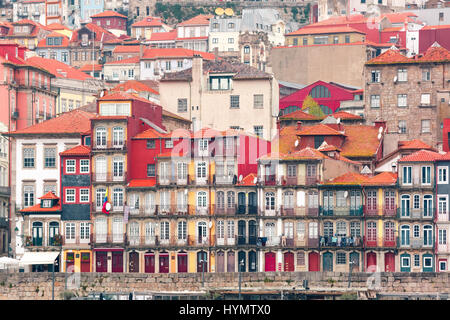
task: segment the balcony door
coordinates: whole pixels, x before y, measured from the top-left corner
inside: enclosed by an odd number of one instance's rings
[[[107,166],[105,157],[97,157],[95,161],[95,169],[96,181],[106,181]]]
[[[32,242],[33,246],[42,246],[43,244],[43,223],[41,222],[33,222],[32,229]]]

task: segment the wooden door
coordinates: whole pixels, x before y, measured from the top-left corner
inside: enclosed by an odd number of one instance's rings
[[[323,255],[323,270],[321,271],[328,272],[326,271],[331,272],[333,271],[333,254],[330,252],[325,252]]]
[[[246,196],[245,192],[239,192],[238,195],[238,214],[245,214],[246,212]]]
[[[366,266],[367,270],[365,271],[370,272],[376,272],[377,270],[377,264],[376,253],[372,252],[368,252],[370,253],[367,253],[367,264]]]
[[[208,265],[207,254],[205,251],[201,251],[197,253],[197,272],[207,272],[208,268]]]
[[[316,252],[310,252],[308,255],[308,270],[311,271],[320,271],[319,264],[319,254]]]
[[[352,272],[359,272],[359,253],[357,252],[351,252],[350,255],[350,261],[352,262],[351,266],[352,270]]]
[[[239,251],[238,254],[238,271],[245,272],[246,270],[246,252],[242,251]]]
[[[169,257],[168,253],[164,253],[159,255],[159,273],[169,273]]]
[[[123,272],[123,252],[121,251],[113,251],[112,254],[112,272],[115,273],[119,273]]]
[[[295,270],[294,261],[294,253],[290,252],[286,252],[285,254],[284,252],[284,271],[292,272]]]
[[[395,272],[395,256],[393,252],[389,252],[385,253],[385,272]]]
[[[129,255],[129,272],[132,273],[138,273],[139,271],[139,253],[137,252],[130,252]]]
[[[276,271],[276,257],[275,253],[271,252],[267,252],[266,254],[265,252],[265,272],[272,272]]]
[[[257,256],[256,252],[252,250],[253,251],[249,251],[248,256],[249,272],[257,272]]]
[[[248,193],[248,214],[257,214],[257,201],[256,192],[252,192]]]
[[[91,264],[90,257],[90,253],[88,252],[84,252],[82,253],[81,254],[81,272],[90,272],[90,262]]]
[[[229,251],[227,254],[227,272],[235,272],[235,255],[234,251]]]
[[[105,251],[97,251],[96,254],[96,272],[107,272],[107,252]]]
[[[74,253],[72,252],[67,252],[66,255],[66,272],[72,272],[76,271],[74,269]]]
[[[217,251],[216,264],[216,272],[224,272],[225,270],[225,258],[224,253],[223,251],[219,251],[218,253]]]
[[[155,255],[152,253],[148,253],[144,255],[145,267],[145,273],[155,273]]]
[[[178,269],[178,273],[185,273],[187,272],[188,258],[187,253],[178,253],[177,258]]]

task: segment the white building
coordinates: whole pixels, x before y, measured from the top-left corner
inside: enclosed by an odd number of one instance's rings
[[[235,52],[239,51],[239,37],[242,19],[238,17],[218,16],[210,19],[209,45],[209,51],[213,53],[216,49],[220,52]]]
[[[46,0],[37,0],[33,1],[13,2],[13,21],[19,21],[23,19],[28,19],[46,26]]]

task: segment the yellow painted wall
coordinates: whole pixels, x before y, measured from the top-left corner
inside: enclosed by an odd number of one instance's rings
[[[194,215],[195,213],[195,204],[196,206],[195,197],[195,191],[191,191],[189,192],[188,193],[188,199],[189,211],[189,215]]]
[[[87,94],[83,94],[81,90],[77,93],[72,90],[68,91],[61,89],[61,90],[57,99],[60,103],[57,103],[56,110],[57,114],[60,114],[62,111],[62,99],[66,99],[67,101],[67,108],[69,99],[74,101],[73,106],[75,110],[76,106],[76,101],[80,101],[80,106],[82,106],[95,100],[95,96]],[[83,101],[84,98],[84,103]]]
[[[215,260],[215,254],[211,253],[210,255],[209,272],[216,272],[215,265],[216,265]]]
[[[90,263],[89,268],[90,266],[89,272],[92,272],[93,254],[94,253],[90,250],[64,250],[63,253],[64,262],[63,265],[64,272],[67,272],[67,266],[66,262],[67,258],[67,253],[71,253],[70,252],[74,253],[74,262],[75,272],[80,272],[81,270],[81,253],[90,253]],[[77,255],[78,253],[79,257],[77,259]]]
[[[187,229],[187,233],[191,238],[194,237],[195,237],[196,233],[195,225],[195,221],[188,221]],[[188,246],[190,245],[188,242]]]
[[[169,252],[169,271],[171,273],[176,273],[177,271],[177,267],[176,252]]]
[[[298,181],[297,184],[302,185],[304,185],[306,181],[306,165],[303,163],[299,163],[297,167],[297,177]]]
[[[334,39],[334,35],[338,37],[338,43],[341,44],[345,43],[345,36],[349,35],[350,37],[350,43],[361,41],[365,38],[363,34],[355,33],[330,33],[328,34],[305,35],[287,36],[285,37],[286,41],[286,45],[294,45],[294,39],[297,39],[297,44],[295,45],[303,45],[303,39],[307,37],[308,41],[307,45],[313,45],[314,43],[314,37],[319,36],[328,36],[328,42],[329,44],[333,44]]]
[[[188,272],[196,272],[197,270],[197,265],[196,261],[197,257],[196,256],[196,252],[194,251],[189,251],[188,254]]]

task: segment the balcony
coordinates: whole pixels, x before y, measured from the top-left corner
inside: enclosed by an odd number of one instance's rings
[[[278,208],[264,207],[264,208],[260,210],[260,215],[263,216],[279,216],[280,214],[280,209]]]
[[[282,177],[283,185],[289,186],[292,186],[297,185],[297,176],[284,176]]]
[[[319,246],[319,238],[308,238],[307,241],[307,246],[311,248],[318,248]]]
[[[360,236],[355,237],[349,236],[351,237],[345,236],[320,236],[320,241],[319,243],[321,248],[341,247],[361,247],[362,245],[362,240]]]
[[[187,205],[159,205],[158,208],[157,213],[158,211],[158,216],[183,216],[188,215],[189,210],[189,206]]]
[[[397,217],[400,219],[427,219],[432,220],[434,216],[435,209],[432,207],[428,207],[430,208],[415,208],[411,209],[407,208],[397,208]]]
[[[7,228],[9,227],[9,223],[7,219],[8,218],[1,217],[0,220],[0,228]]]
[[[64,245],[64,237],[60,235],[56,235],[54,236],[55,237],[43,239],[45,238],[37,238],[29,236],[25,236],[25,240],[24,243],[26,247],[50,247],[55,246],[59,247],[63,245]],[[46,241],[44,241],[48,239],[48,244],[46,244]]]
[[[91,239],[92,235],[93,234],[89,235],[89,238],[83,239],[79,236],[77,236],[74,238],[72,238],[62,237],[62,244],[63,246],[67,246],[82,245],[88,245]]]
[[[208,185],[210,181],[209,180],[208,178],[201,178],[197,177],[194,175],[189,175],[188,178],[187,184],[190,185]]]
[[[319,208],[317,207],[308,207],[307,211],[307,215],[311,217],[318,217],[319,213]]]
[[[363,216],[363,206],[361,205],[362,206],[351,207],[347,206],[343,207],[326,207],[320,206],[320,215],[323,216],[333,216],[337,217],[348,216]]]
[[[209,211],[209,207],[200,207],[196,206],[195,209],[195,214],[198,215],[209,215],[210,209]]]
[[[104,144],[97,144],[95,140],[92,146],[92,151],[103,151],[101,152],[108,151],[125,151],[127,150],[127,146],[126,141],[122,141],[118,142],[110,140],[109,140]]]
[[[237,182],[237,176],[235,175],[213,175],[213,181],[215,185],[229,185],[236,184]]]
[[[124,205],[117,205],[115,206],[111,203],[112,204],[110,212],[118,212],[122,213],[124,210]],[[101,206],[97,206],[95,202],[92,202],[91,205],[91,210],[94,212],[102,212],[102,204]],[[95,207],[95,211],[94,209]]]
[[[317,177],[309,177],[307,176],[305,180],[305,183],[307,186],[316,185],[319,181]]]
[[[130,214],[130,218],[136,217],[140,217],[155,216],[157,212],[158,206],[156,205],[150,206],[152,205],[143,205],[145,206],[141,206],[138,208],[131,208],[129,214]]]
[[[289,207],[281,206],[281,211],[280,209],[281,215],[282,216],[295,216],[295,209],[293,207]]]
[[[188,242],[187,242],[189,246],[196,246],[205,247],[210,246],[210,239],[208,236],[202,237],[190,235],[188,235]]]
[[[127,173],[126,172],[122,172],[120,176],[118,173],[111,172],[103,173],[97,172],[93,172],[91,175],[91,181],[94,182],[98,183],[111,182],[126,182],[127,177]]]
[[[274,175],[266,175],[265,177],[264,175],[264,179],[263,182],[265,186],[275,186],[276,184],[276,176]]]
[[[413,238],[404,239],[399,243],[399,247],[402,248],[406,248],[419,249],[423,248],[432,249],[434,241],[431,239],[424,238],[420,237],[411,237]]]
[[[384,248],[396,248],[397,246],[397,242],[395,238],[391,237],[386,237],[371,239],[367,239],[367,237],[364,237],[364,246],[367,248],[375,248],[379,247]]]
[[[95,234],[91,234],[91,243],[99,244],[103,244],[107,243],[109,244],[118,243],[122,244],[127,243],[126,237],[127,237],[125,233],[115,233],[117,234],[111,233],[104,234],[102,233],[93,233]]]
[[[212,243],[212,245],[221,246],[234,246],[236,243],[235,237],[230,237],[232,238],[227,237],[223,237],[221,238],[216,235],[215,237],[214,235],[214,243]]]
[[[177,239],[173,238],[169,239],[162,239],[161,240],[159,236],[128,236],[127,242],[127,246],[134,247],[142,247],[153,246],[164,247],[182,245],[186,245],[186,240],[183,240],[181,244]]]

